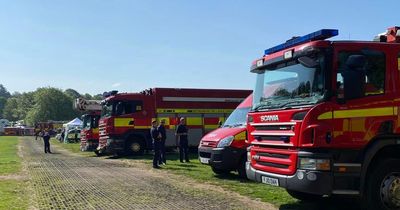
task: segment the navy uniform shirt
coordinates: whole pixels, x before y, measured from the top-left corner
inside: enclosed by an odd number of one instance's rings
[[[152,140],[159,140],[158,137],[160,133],[157,128],[152,127],[150,131],[151,136]]]
[[[163,125],[159,125],[158,128],[158,130],[161,135],[161,140],[165,141],[166,139],[166,130],[164,126]]]
[[[177,128],[177,132],[176,132],[177,134],[186,133],[186,135],[180,135],[180,140],[184,140],[183,141],[188,139],[187,136],[187,134],[188,130],[186,126],[182,124],[179,124]]]

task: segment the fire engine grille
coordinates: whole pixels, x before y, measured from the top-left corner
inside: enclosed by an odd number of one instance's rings
[[[292,130],[293,125],[262,125],[260,126],[255,126],[255,130],[262,131],[277,131]]]
[[[270,172],[281,174],[290,175],[294,173],[296,167],[297,159],[297,154],[295,151],[291,151],[287,149],[281,148],[270,148],[258,146],[253,146],[253,152],[252,158],[255,164],[255,168],[265,171]]]

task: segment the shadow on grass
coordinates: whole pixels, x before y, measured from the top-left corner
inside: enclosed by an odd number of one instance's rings
[[[306,202],[300,201],[292,203],[284,204],[279,207],[280,210],[334,210],[361,210],[357,198],[335,197],[330,197],[326,198],[322,198],[321,200],[312,202]]]

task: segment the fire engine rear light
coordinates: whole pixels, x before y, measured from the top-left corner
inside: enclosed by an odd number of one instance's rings
[[[330,160],[328,159],[322,159],[304,158],[300,158],[299,161],[299,167],[300,169],[309,170],[314,170],[329,171],[330,169]]]
[[[338,35],[338,30],[336,29],[323,29],[306,35],[289,40],[284,43],[271,48],[265,50],[265,55],[268,55],[285,49],[301,44],[311,41],[320,40],[322,40],[333,37]]]

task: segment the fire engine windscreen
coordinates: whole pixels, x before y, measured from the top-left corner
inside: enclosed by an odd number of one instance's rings
[[[234,127],[245,126],[246,124],[246,116],[250,109],[250,107],[248,107],[243,108],[238,108],[233,111],[229,116],[225,122],[222,127]]]
[[[84,115],[83,118],[83,128],[86,129],[90,129],[97,128],[98,126],[98,124],[99,116],[89,115]]]
[[[130,114],[141,111],[142,110],[143,102],[141,101],[110,101],[105,104],[104,104],[102,112],[102,117],[117,116],[123,115]]]
[[[272,109],[276,109],[314,104],[320,101],[323,97],[325,87],[324,86],[325,56],[321,53],[307,57],[307,63],[298,61],[302,59],[294,59],[281,63],[269,65],[257,73],[257,78],[253,100],[253,110]],[[316,62],[311,62],[310,58]],[[312,63],[315,65],[307,65]]]

